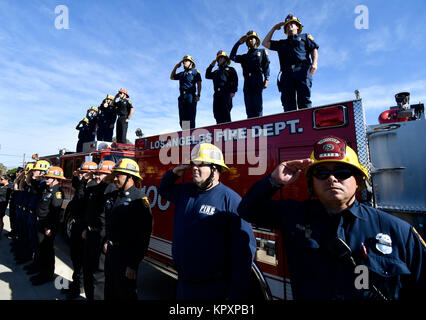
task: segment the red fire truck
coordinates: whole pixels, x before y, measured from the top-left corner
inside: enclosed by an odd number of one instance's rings
[[[423,119],[395,124],[378,125],[371,128],[367,126],[361,99],[330,105],[277,114],[251,119],[137,139],[135,143],[136,151],[135,158],[141,168],[142,188],[150,200],[154,221],[152,234],[146,261],[154,267],[175,278],[178,276],[173,267],[171,248],[172,244],[173,220],[174,205],[159,196],[158,186],[163,174],[168,170],[182,163],[189,163],[190,151],[198,142],[210,142],[221,148],[230,171],[220,176],[221,182],[233,189],[243,196],[252,185],[263,176],[270,173],[282,161],[309,157],[314,141],[326,135],[335,135],[345,139],[348,143],[359,155],[360,162],[369,168],[372,178],[372,199],[366,191],[358,195],[359,200],[369,201],[373,206],[397,214],[418,225],[421,231],[426,211],[426,198],[420,194],[426,189],[426,169],[416,173],[416,168],[423,168],[426,150],[425,141],[420,148],[424,154],[409,158],[410,146],[407,141],[426,134],[426,124],[423,111]],[[292,299],[291,282],[282,249],[282,238],[278,230],[262,229],[252,225],[257,244],[257,248],[251,286],[251,296],[267,299]],[[302,200],[308,198],[306,180],[302,176],[296,183],[281,190],[275,197]],[[192,181],[189,173],[178,181]],[[374,144],[376,148],[369,148],[369,141]],[[404,167],[404,161],[409,161],[409,165]],[[395,188],[399,190],[396,197]]]

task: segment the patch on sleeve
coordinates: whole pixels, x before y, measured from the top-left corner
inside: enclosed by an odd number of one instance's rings
[[[307,35],[307,36],[310,40],[314,41],[314,39],[312,35],[310,34]]]
[[[269,55],[268,51],[265,49],[264,50],[266,55]]]
[[[131,100],[128,100],[128,103],[131,104],[132,104]]]
[[[145,208],[149,208],[150,207],[150,203],[147,197],[143,197],[142,200]]]
[[[56,199],[62,199],[62,193],[60,192],[56,192]]]
[[[426,243],[414,227],[413,226],[413,230],[415,234],[416,234],[420,241],[423,245],[425,247],[426,247]]]

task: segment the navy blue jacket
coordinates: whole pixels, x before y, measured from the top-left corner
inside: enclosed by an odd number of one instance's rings
[[[276,41],[272,40],[270,42],[270,50],[277,51],[280,63],[281,71],[285,70],[288,66],[302,63],[311,64],[310,54],[314,49],[318,49],[320,47],[314,42],[312,37],[308,34],[301,34],[293,37]]]
[[[159,190],[160,195],[175,204],[174,226],[172,252],[174,264],[179,274],[179,279],[195,282],[209,281],[216,278],[223,277],[230,279],[229,299],[242,299],[247,296],[249,277],[256,246],[251,226],[239,217],[236,210],[241,199],[239,195],[231,189],[220,183],[210,190],[201,191],[192,183],[174,184],[180,178],[170,170],[163,177],[160,183]]]
[[[368,270],[370,288],[374,285],[389,299],[425,299],[425,266],[424,262],[426,251],[425,244],[413,227],[404,221],[389,214],[356,201],[351,207],[340,214],[329,215],[319,200],[309,200],[302,202],[288,199],[284,200],[271,200],[272,195],[280,189],[273,186],[269,175],[252,186],[241,202],[238,211],[241,217],[261,227],[279,228],[283,236],[283,245],[286,250],[294,297],[298,299],[322,300],[341,299],[354,299],[377,298],[372,290],[356,290],[355,279],[359,275],[343,260],[339,260],[331,249],[337,237],[345,241],[352,251],[352,256],[356,264],[366,266]],[[382,246],[377,243],[376,237],[380,232],[391,237],[391,252],[384,251]]]
[[[186,69],[174,75],[174,80],[179,80],[179,88],[182,95],[183,92],[188,93],[196,94],[196,83],[200,81],[201,83],[202,79],[200,73],[197,69],[193,68],[189,68],[191,69]]]
[[[220,66],[214,71],[212,71],[213,67],[211,64],[206,70],[205,78],[213,80],[214,88],[215,92],[220,92],[233,93],[237,92],[238,88],[238,76],[234,68],[229,66],[225,64]]]
[[[269,78],[270,74],[270,67],[269,69],[270,62],[268,56],[267,49],[249,49],[246,54],[241,55],[237,55],[237,51],[240,44],[237,42],[232,49],[230,55],[230,59],[237,63],[240,63],[243,70],[244,77],[246,77],[250,74],[259,73],[263,74],[265,79]]]

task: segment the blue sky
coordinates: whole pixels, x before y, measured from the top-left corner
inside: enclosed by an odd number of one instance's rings
[[[119,88],[127,88],[136,111],[130,122],[128,138],[133,141],[138,126],[147,136],[179,130],[177,101],[178,93],[178,82],[169,80],[170,73],[175,64],[187,53],[193,56],[203,77],[203,90],[197,113],[197,127],[215,124],[212,112],[212,81],[204,79],[205,70],[220,48],[229,53],[236,41],[251,28],[263,39],[272,26],[283,20],[289,12],[298,16],[304,26],[304,31],[312,34],[319,45],[318,71],[314,76],[312,94],[313,106],[354,99],[354,89],[360,90],[366,110],[367,123],[374,125],[380,112],[395,104],[394,94],[401,91],[411,91],[411,103],[426,102],[426,66],[424,55],[426,39],[426,4],[424,0],[412,1],[319,1],[274,1],[237,0],[233,1],[166,1],[108,0],[74,1],[0,0],[0,120],[0,162],[11,168],[21,164],[24,152],[28,161],[33,153],[44,155],[57,153],[59,148],[75,149],[78,133],[74,128],[91,105],[98,106],[106,94],[115,94]],[[271,79],[269,87],[264,92],[264,115],[281,112],[282,108],[276,82],[279,66],[277,54],[270,51]],[[234,100],[232,119],[237,120],[246,118],[242,92],[243,80],[240,65],[234,65],[239,75],[239,89]],[[69,11],[69,29],[55,29],[55,8],[59,5],[66,5]],[[359,5],[368,7],[368,29],[357,29],[355,8]],[[282,31],[277,31],[272,39],[284,38]],[[239,53],[245,52],[245,46],[240,46]]]

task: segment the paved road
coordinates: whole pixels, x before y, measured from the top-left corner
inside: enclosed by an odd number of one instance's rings
[[[55,281],[39,286],[33,286],[29,280],[29,276],[24,272],[23,265],[16,265],[12,254],[10,251],[10,240],[4,234],[10,230],[8,215],[4,217],[5,226],[0,244],[0,300],[64,300],[66,296],[60,293],[60,288],[67,284],[71,280],[72,274],[72,264],[69,255],[69,247],[64,238],[60,233],[55,240],[55,252],[56,256],[55,265]],[[153,268],[143,261],[139,267],[138,286],[138,291],[139,299],[144,300],[173,300],[174,298],[176,281]],[[85,300],[84,291],[77,300]]]

